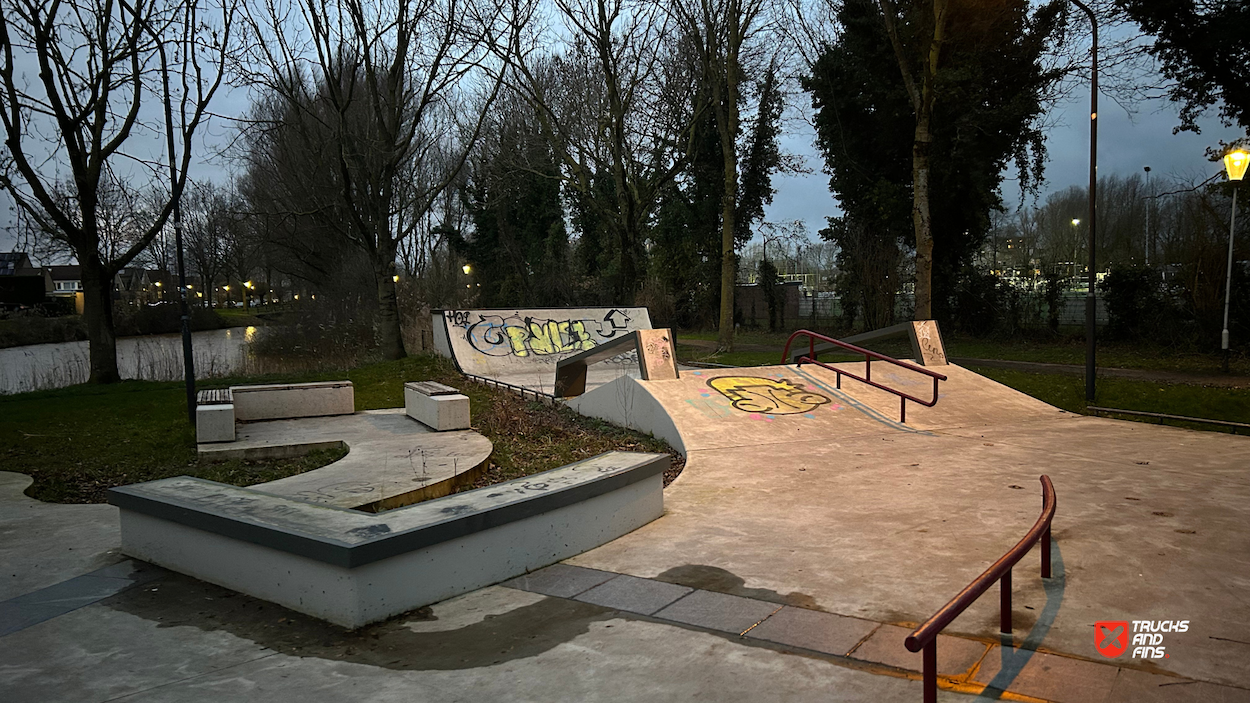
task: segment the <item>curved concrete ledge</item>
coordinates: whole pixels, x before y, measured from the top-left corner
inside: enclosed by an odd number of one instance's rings
[[[597,547],[658,518],[663,513],[663,473],[668,465],[668,455],[610,452],[559,469],[378,514],[346,510],[189,477],[179,477],[112,489],[108,500],[120,509],[123,553],[347,627],[357,627],[513,577]]]
[[[198,453],[202,459],[266,459],[300,456],[316,450],[348,446],[348,454],[340,460],[309,472],[252,486],[252,490],[343,508],[377,512],[447,495],[457,488],[470,485],[482,474],[493,448],[490,441],[472,430],[435,432],[405,414],[403,407],[335,416],[254,422],[239,426],[238,440],[227,444],[200,444]]]

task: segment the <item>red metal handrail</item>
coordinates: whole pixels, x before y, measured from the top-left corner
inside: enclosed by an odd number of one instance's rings
[[[940,632],[983,594],[996,580],[1000,582],[1000,631],[1005,634],[1012,634],[1011,593],[1011,569],[1036,543],[1041,542],[1041,578],[1051,578],[1051,524],[1056,510],[1057,500],[1051,479],[1043,474],[1040,478],[1043,491],[1043,509],[1037,521],[1024,538],[956,596],[906,638],[905,647],[912,652],[923,651],[923,703],[937,703],[937,662],[936,637]]]
[[[796,364],[812,363],[835,373],[837,389],[841,389],[841,376],[845,376],[900,397],[900,422],[905,424],[906,402],[910,400],[926,407],[933,407],[938,400],[938,382],[948,380],[943,374],[826,336],[807,330],[798,330],[789,337],[783,352],[782,364],[788,363],[792,341],[801,336],[806,336],[809,340],[809,354],[799,358]],[[931,400],[926,401],[896,389],[881,384],[871,380],[871,362],[874,358],[933,378],[933,392]],[[815,343],[817,339],[857,354],[865,355],[866,373],[863,377],[821,362],[816,358]]]

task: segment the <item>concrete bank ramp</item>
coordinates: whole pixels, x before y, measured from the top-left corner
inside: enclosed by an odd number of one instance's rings
[[[640,307],[596,307],[598,308],[489,309],[440,310],[433,313],[435,351],[454,359],[463,373],[495,380],[547,393],[553,390],[556,367],[559,360],[594,347],[630,331],[653,329],[647,309]],[[586,388],[593,388],[627,374],[638,375],[636,354],[631,352],[593,366],[589,370]]]
[[[578,412],[653,434],[666,440],[681,452],[730,447],[781,444],[886,433],[925,433],[946,429],[1035,422],[1072,415],[954,364],[935,368],[949,378],[939,384],[939,401],[933,409],[908,401],[906,423],[899,422],[899,397],[845,377],[839,390],[835,373],[813,365],[783,365],[726,369],[682,370],[681,378],[671,381],[645,381],[622,377],[567,402]],[[932,379],[914,372],[880,363],[873,363],[872,379],[926,400],[932,396]],[[864,363],[838,364],[843,369],[863,376]]]

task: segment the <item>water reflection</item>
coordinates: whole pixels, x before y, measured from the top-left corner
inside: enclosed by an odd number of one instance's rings
[[[0,395],[62,387],[87,382],[89,375],[88,343],[83,341],[55,344],[46,344],[0,349]],[[117,346],[119,373],[126,379],[171,381],[183,379],[181,335],[173,334],[118,339]],[[260,330],[254,326],[192,333],[197,378],[210,378],[242,373],[247,365],[249,344],[259,336]]]

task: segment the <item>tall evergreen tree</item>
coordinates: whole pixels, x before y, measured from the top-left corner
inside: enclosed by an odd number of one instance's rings
[[[1061,22],[1060,4],[1055,1],[1030,12],[1027,0],[991,3],[986,0],[952,0],[946,4],[946,28],[932,86],[933,98],[927,151],[930,230],[932,237],[932,317],[945,318],[956,277],[983,240],[989,226],[989,211],[1002,207],[999,191],[1004,168],[1014,160],[1023,188],[1032,187],[1041,174],[1045,151],[1040,120],[1060,73],[1045,66],[1044,55]],[[816,129],[830,178],[830,188],[842,205],[844,217],[822,233],[840,245],[843,264],[862,254],[889,259],[896,247],[917,247],[913,218],[916,133],[916,110],[900,70],[879,3],[870,0],[844,0],[836,12],[844,32],[820,52],[804,82],[817,111]],[[899,289],[896,269],[861,263],[843,268],[862,272],[875,271],[875,279],[856,282],[876,300],[882,288]],[[924,20],[933,5],[925,0],[911,0],[895,5],[900,16],[914,18],[899,29],[923,34],[933,28]],[[865,247],[865,235],[878,242]]]

